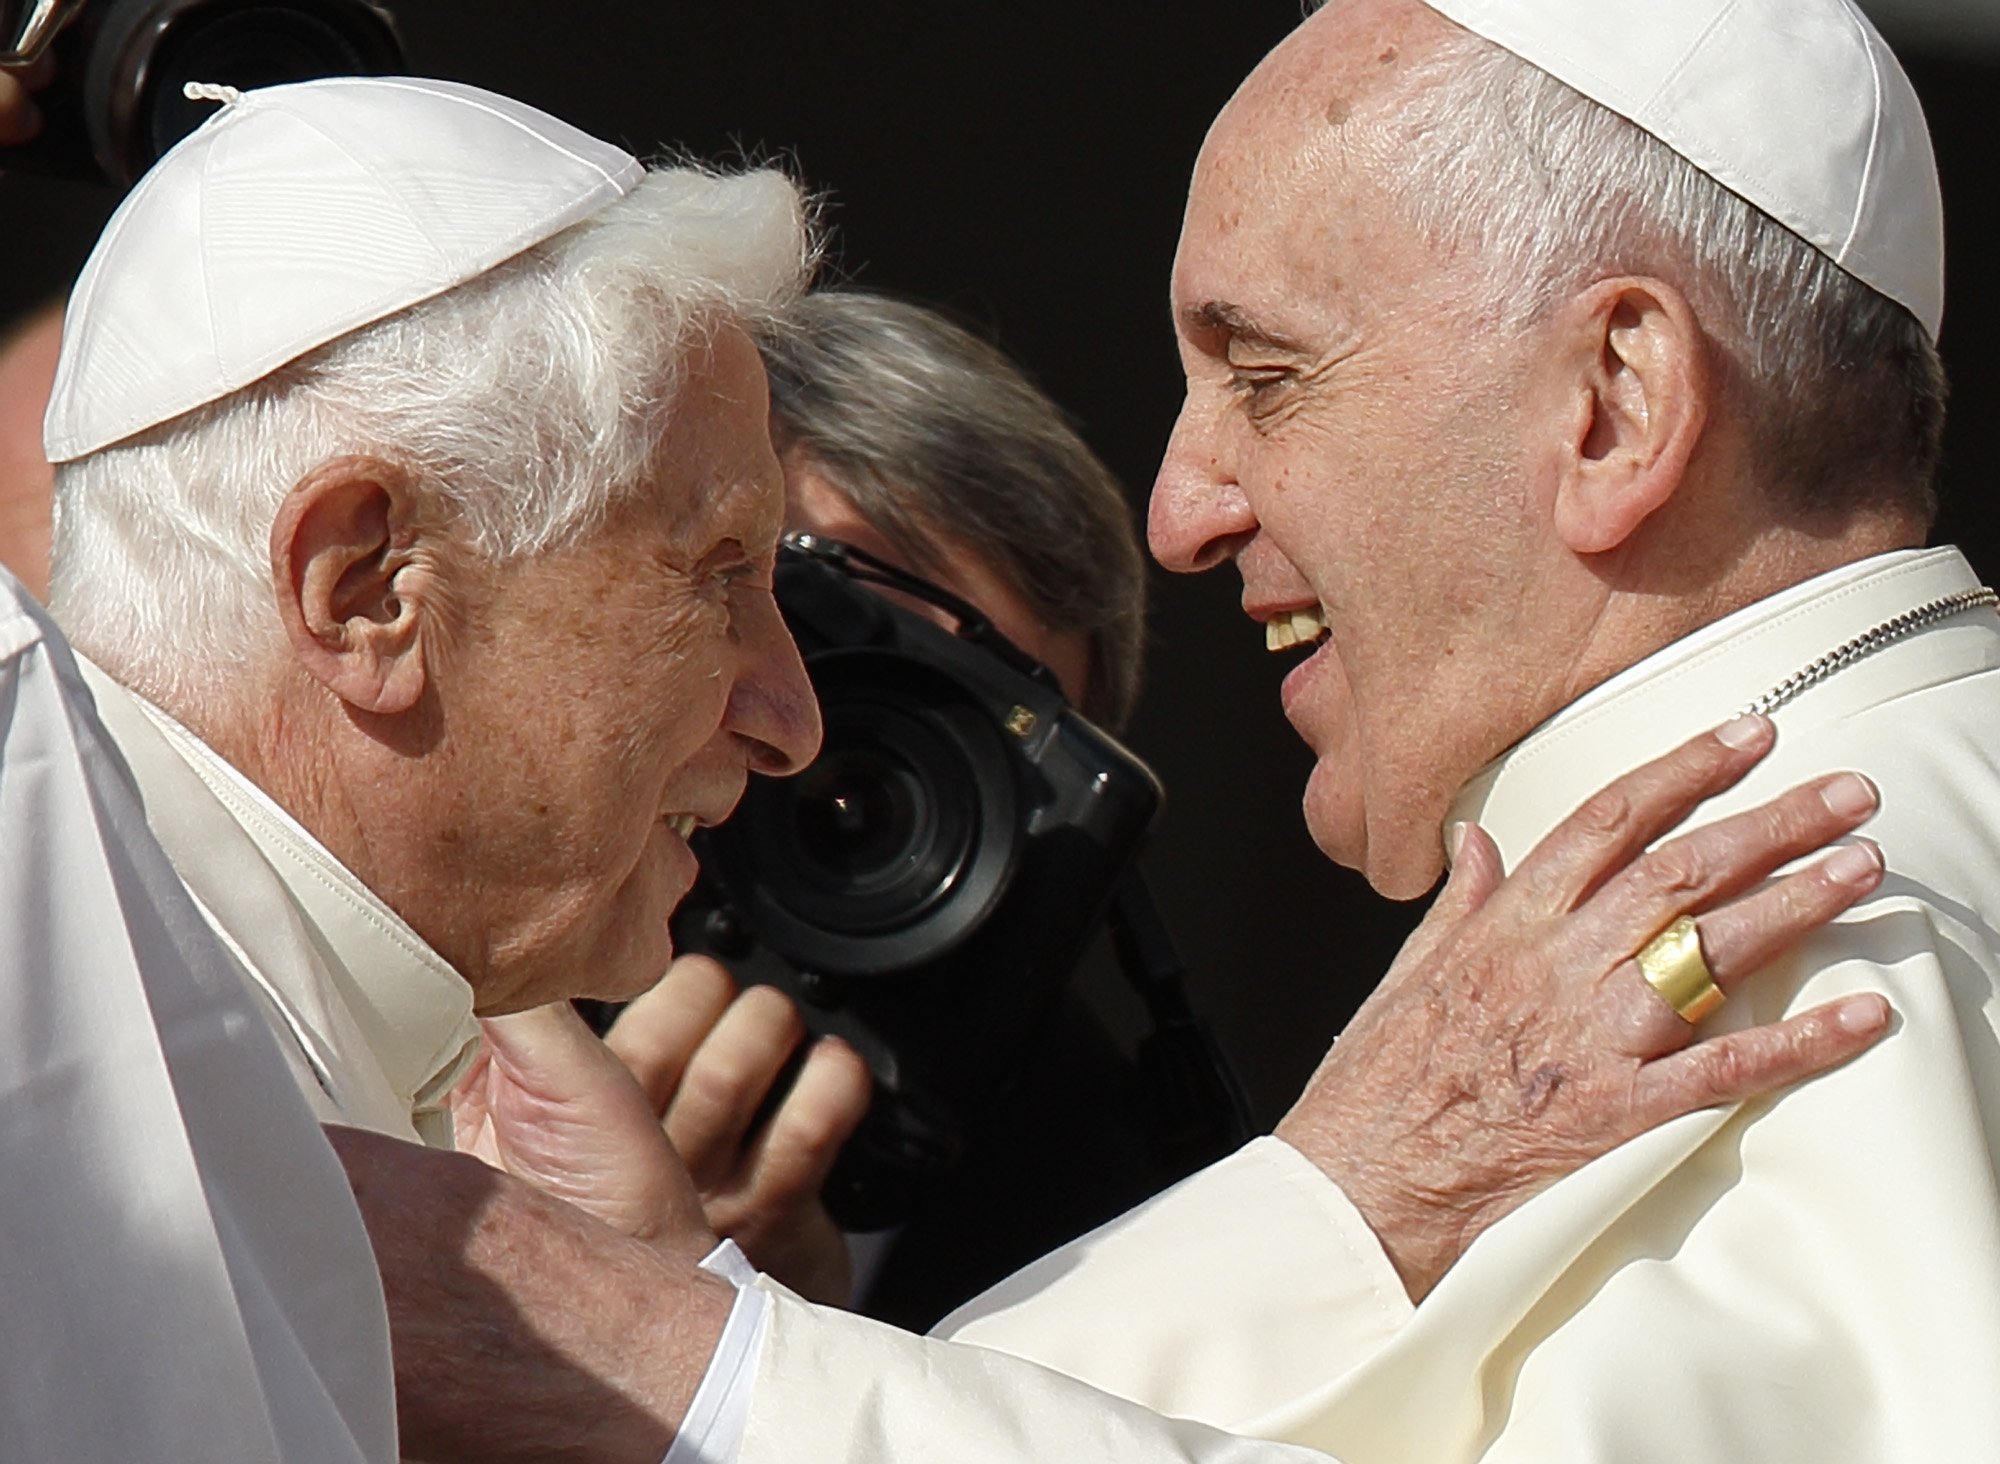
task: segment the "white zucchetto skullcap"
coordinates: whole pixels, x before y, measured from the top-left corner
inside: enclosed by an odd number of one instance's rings
[[[83,271],[70,302],[43,442],[51,463],[79,458],[232,393],[315,348],[478,276],[631,191],[645,173],[638,159],[529,106],[470,86],[424,78],[335,78],[251,91],[230,102],[153,166],[113,215]]]
[[[1639,126],[1720,183],[1806,240],[1859,280],[1908,308],[1935,339],[1944,313],[1944,254],[1942,204],[1928,130],[1915,92],[1887,45],[1850,0],[1423,0],[1431,9],[1500,46]]]

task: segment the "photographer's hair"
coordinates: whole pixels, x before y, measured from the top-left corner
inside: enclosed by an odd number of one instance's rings
[[[285,493],[315,465],[344,454],[366,453],[403,467],[477,552],[502,560],[585,539],[615,504],[642,486],[671,415],[687,354],[717,322],[735,320],[752,329],[803,290],[816,256],[815,234],[799,189],[776,171],[724,176],[685,166],[652,171],[630,194],[504,264],[443,294],[333,341],[228,397],[60,469],[51,607],[75,643],[133,687],[182,717],[216,704],[222,688],[255,686],[243,675],[284,643],[270,600],[270,528]]]
[[[1947,394],[1943,366],[1926,330],[1908,310],[1853,277],[1807,242],[1724,187],[1643,130],[1496,44],[1454,25],[1452,36],[1419,62],[1417,99],[1395,118],[1409,145],[1388,150],[1381,180],[1425,237],[1441,247],[1476,253],[1490,262],[1494,303],[1508,324],[1535,319],[1575,288],[1617,273],[1652,274],[1683,286],[1723,361],[1726,389],[1745,401],[1762,480],[1777,507],[1809,521],[1868,507],[1932,516]]]
[[[1015,586],[1035,615],[1053,629],[1082,634],[1090,647],[1089,678],[1081,710],[1114,730],[1127,722],[1137,696],[1144,631],[1145,568],[1133,516],[1121,484],[1065,420],[1060,410],[1003,353],[932,309],[868,291],[829,290],[807,295],[778,317],[760,342],[771,378],[773,437],[781,453],[802,452],[919,573],[939,574],[938,542],[951,541],[978,555]]]

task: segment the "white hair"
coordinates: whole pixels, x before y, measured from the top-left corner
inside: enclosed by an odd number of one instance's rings
[[[798,187],[773,170],[723,176],[686,166],[652,171],[630,194],[484,275],[324,346],[233,395],[58,470],[51,606],[74,642],[158,702],[185,715],[208,705],[279,643],[269,590],[271,524],[287,491],[316,465],[343,454],[368,453],[409,471],[477,551],[501,560],[577,542],[644,481],[672,411],[687,355],[722,320],[754,327],[802,291],[817,255],[814,231]]]
[[[1780,500],[1806,511],[1890,499],[1930,509],[1945,397],[1943,369],[1929,335],[1909,311],[1847,273],[1818,249],[1726,188],[1645,131],[1502,47],[1457,26],[1414,66],[1415,85],[1390,122],[1402,141],[1378,164],[1380,182],[1432,244],[1485,262],[1492,310],[1507,324],[1537,319],[1575,287],[1618,273],[1652,274],[1682,285],[1730,371],[1760,440],[1760,467]]]

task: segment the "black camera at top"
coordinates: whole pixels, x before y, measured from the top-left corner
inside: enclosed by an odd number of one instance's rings
[[[840,1223],[858,1231],[896,1222],[956,1162],[968,1122],[1003,1097],[1032,1038],[1066,984],[1163,801],[1159,782],[1142,762],[1069,706],[1051,674],[1013,647],[964,602],[857,549],[796,535],[779,555],[776,592],[820,701],[826,737],[818,759],[793,779],[755,780],[729,823],[694,837],[704,878],[675,919],[675,948],[724,958],[742,981],[775,984],[794,996],[814,1033],[841,1035],[870,1062],[878,1089],[869,1117],[843,1154],[825,1198]],[[863,586],[865,579],[942,605],[960,620],[957,634]]]
[[[327,76],[400,74],[406,67],[390,11],[371,0],[0,0],[0,63],[23,64],[46,52],[55,58],[55,78],[36,99],[46,123],[36,140],[7,149],[6,167],[60,177],[97,178],[125,188],[215,110],[212,104],[188,100],[182,90],[187,82],[227,85],[240,91]]]

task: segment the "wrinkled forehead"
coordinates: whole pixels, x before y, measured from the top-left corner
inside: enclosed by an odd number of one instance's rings
[[[775,542],[781,530],[784,505],[782,472],[768,432],[768,382],[762,359],[744,328],[732,321],[718,321],[702,332],[688,349],[681,382],[660,447],[663,470],[658,488],[689,532],[741,538],[759,549]]]

